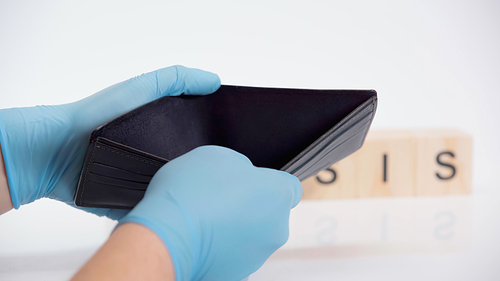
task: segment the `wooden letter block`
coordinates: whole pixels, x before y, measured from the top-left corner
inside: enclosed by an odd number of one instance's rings
[[[455,130],[415,130],[411,131],[393,130],[371,131],[368,135],[362,148],[329,168],[302,182],[304,190],[303,199],[312,199],[347,198],[366,197],[431,195],[458,194],[471,193],[472,140],[470,136]]]
[[[352,198],[359,197],[359,187],[356,181],[356,162],[354,157],[347,157],[325,170],[320,172],[315,176],[309,178],[302,182],[303,188],[303,198],[307,199],[345,198]]]
[[[404,131],[375,131],[367,137],[366,142],[362,149],[354,156],[357,168],[355,181],[359,188],[361,197],[396,196],[414,196],[415,194],[413,179],[415,178],[415,143],[411,133]]]
[[[471,192],[472,148],[472,138],[468,135],[455,130],[427,130],[415,132],[417,145],[416,149],[418,153],[416,159],[416,195],[422,195],[466,194]]]

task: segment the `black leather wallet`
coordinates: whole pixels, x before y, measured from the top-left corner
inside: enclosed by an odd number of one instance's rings
[[[303,180],[315,174],[352,153],[361,147],[376,111],[377,95],[374,90],[316,90],[248,87],[224,85],[212,95],[200,96],[183,95],[175,97],[163,97],[129,112],[96,129],[91,136],[75,198],[77,206],[131,209],[141,200],[152,177],[160,167],[169,161],[199,146],[212,144],[228,147],[245,155],[257,166],[284,170]]]

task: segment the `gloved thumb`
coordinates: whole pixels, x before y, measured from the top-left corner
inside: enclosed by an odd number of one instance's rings
[[[180,66],[172,66],[143,74],[111,86],[96,93],[80,101],[67,105],[71,111],[70,113],[78,112],[78,116],[74,117],[74,119],[85,123],[86,127],[91,128],[95,128],[127,112],[163,96],[177,96],[182,94],[203,95],[209,94],[215,92],[220,86],[220,78],[215,74],[197,69]]]

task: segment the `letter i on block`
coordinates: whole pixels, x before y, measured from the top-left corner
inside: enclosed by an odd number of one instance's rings
[[[312,199],[343,198],[390,196],[415,196],[415,140],[411,132],[395,130],[388,131],[370,131],[362,148],[353,154],[340,161],[329,168],[306,180],[302,183],[304,188],[303,199]]]
[[[355,181],[360,191],[360,197],[397,196],[415,196],[414,182],[415,174],[415,140],[410,132],[397,130],[380,130],[370,132],[367,137],[365,144],[356,155],[353,155],[356,166],[356,174]]]
[[[466,194],[471,193],[472,155],[472,137],[466,134],[456,130],[424,130],[415,132],[417,149],[418,152],[416,160],[416,191],[417,195],[436,195],[459,194]]]

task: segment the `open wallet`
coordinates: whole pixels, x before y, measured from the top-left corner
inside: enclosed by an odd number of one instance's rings
[[[127,113],[94,130],[91,135],[74,201],[77,206],[131,209],[142,199],[150,181],[159,168],[171,160],[201,145],[217,145],[227,147],[246,155],[255,166],[282,170],[298,177],[301,181],[316,174],[352,153],[361,147],[375,114],[377,103],[377,93],[373,90],[325,90],[266,88],[222,85],[215,93],[204,96],[185,95],[160,98]]]

